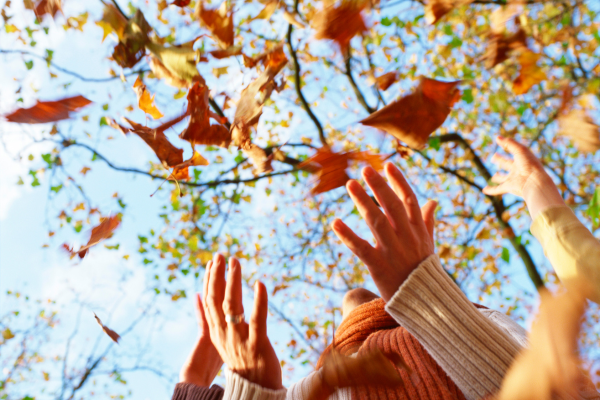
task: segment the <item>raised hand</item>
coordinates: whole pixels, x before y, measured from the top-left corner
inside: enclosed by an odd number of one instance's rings
[[[228,368],[242,377],[264,388],[276,390],[282,388],[282,381],[280,363],[267,336],[268,297],[265,286],[260,282],[256,282],[254,289],[254,305],[249,325],[243,320],[244,314],[242,299],[242,278],[241,267],[237,258],[230,258],[227,282],[225,278],[225,258],[219,254],[215,254],[212,262],[208,264],[205,275],[204,284],[204,308],[212,341]]]
[[[523,197],[529,209],[532,219],[545,208],[557,205],[563,205],[564,202],[552,180],[541,163],[528,148],[512,139],[500,136],[495,139],[500,147],[513,156],[514,160],[495,153],[491,161],[503,169],[507,170],[508,174],[497,173],[492,177],[491,181],[498,184],[497,186],[487,186],[483,189],[483,193],[491,196],[507,194]]]
[[[191,383],[203,387],[209,387],[221,368],[223,362],[219,354],[211,340],[208,323],[205,317],[204,308],[199,294],[197,294],[195,299],[196,313],[200,330],[200,334],[195,346],[182,368],[180,372],[180,382]]]
[[[385,213],[381,211],[358,182],[353,180],[349,181],[346,186],[349,194],[376,239],[375,247],[354,233],[350,228],[338,218],[332,224],[333,230],[346,246],[366,264],[385,302],[390,299],[410,274],[419,264],[434,252],[433,230],[434,224],[433,214],[438,203],[430,200],[420,210],[417,198],[399,169],[388,162],[385,166],[385,172],[391,186],[371,167],[363,168],[363,176]]]

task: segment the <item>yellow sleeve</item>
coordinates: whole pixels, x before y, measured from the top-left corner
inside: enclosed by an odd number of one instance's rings
[[[566,206],[559,206],[547,209],[540,213],[532,223],[531,231],[541,244],[546,256],[550,261],[561,281],[565,283],[574,278],[582,278],[593,286],[593,291],[590,299],[600,304],[600,243],[592,234],[579,220],[570,208]]]

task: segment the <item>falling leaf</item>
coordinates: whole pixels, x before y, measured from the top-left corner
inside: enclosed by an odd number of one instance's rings
[[[529,50],[525,50],[519,55],[520,73],[513,83],[513,94],[518,95],[523,94],[528,92],[532,86],[538,84],[547,78],[546,74],[542,70],[537,64],[537,63],[541,56]]]
[[[225,67],[213,68],[212,71],[213,75],[217,78],[218,78],[223,75],[226,75],[228,72],[228,66],[223,66]]]
[[[110,4],[105,4],[105,6],[102,19],[95,24],[103,29],[103,34],[102,43],[110,33],[115,32],[120,41],[124,36],[128,21],[114,5]]]
[[[422,77],[420,83],[414,92],[402,98],[387,105],[360,122],[365,125],[370,126],[386,131],[413,148],[418,149],[423,149],[428,142],[429,136],[442,125],[449,114],[452,106],[460,97],[460,92],[456,86],[462,81],[444,82]]]
[[[98,323],[102,328],[103,331],[117,344],[121,337],[116,332],[104,325],[103,324],[97,315],[94,312],[94,316]]]
[[[367,163],[377,170],[383,169],[383,160],[381,156],[377,155],[373,155],[367,152],[334,153],[329,148],[320,148],[315,155],[298,165],[298,169],[309,169],[309,171],[317,174],[317,184],[311,189],[311,193],[314,195],[326,192],[345,185],[350,178],[345,171],[349,166],[349,160],[362,161]]]
[[[577,356],[577,340],[581,323],[581,319],[586,307],[586,299],[585,295],[589,290],[588,286],[581,282],[573,283],[569,285],[570,290],[555,296],[546,291],[542,291],[540,310],[529,335],[529,347],[521,352],[513,362],[504,379],[498,398],[500,400],[549,400],[557,398],[569,398],[569,394],[577,398],[577,389],[589,390],[597,396],[592,383],[584,377],[579,368],[580,361]]]
[[[123,34],[113,51],[112,57],[117,64],[124,68],[133,68],[143,57],[146,53],[146,45],[149,41],[149,35],[152,29],[146,20],[142,12],[138,9],[133,16],[128,21]]]
[[[191,0],[174,0],[171,4],[182,8],[185,7],[186,7],[190,4]]]
[[[274,0],[276,1],[272,1],[268,2],[258,15],[250,20],[251,21],[257,20],[260,19],[268,20],[273,14],[276,10],[278,6],[279,0]]]
[[[299,21],[296,13],[291,13],[286,10],[285,9],[283,16],[283,17],[289,24],[293,25],[298,28],[305,28],[306,26],[303,22]]]
[[[260,63],[267,68],[269,67],[271,68],[270,73],[275,75],[284,67],[287,62],[287,57],[283,49],[283,44],[280,43],[274,47],[254,57],[250,57],[243,54],[244,60],[244,65],[249,68],[253,68]]]
[[[438,21],[445,15],[451,11],[455,8],[463,5],[467,5],[473,2],[475,0],[428,0],[425,6],[425,18],[428,24],[434,24]]]
[[[92,169],[86,166],[85,166],[81,169],[80,174],[81,174],[85,176],[85,175]]]
[[[232,138],[235,144],[243,149],[248,147],[250,143],[250,130],[257,124],[262,113],[262,109],[264,104],[270,97],[273,90],[280,90],[282,86],[277,84],[274,79],[280,70],[284,67],[288,60],[281,46],[277,46],[271,51],[267,53],[260,59],[266,68],[262,74],[242,91],[240,99],[237,106],[232,127]]]
[[[242,46],[232,46],[225,49],[219,49],[210,51],[207,53],[211,55],[215,58],[218,59],[223,59],[228,57],[242,55]]]
[[[154,96],[151,96],[145,85],[142,81],[138,75],[133,87],[136,92],[138,99],[138,104],[140,109],[145,112],[151,115],[155,119],[160,119],[164,115],[158,110],[154,104]]]
[[[571,111],[567,114],[558,118],[560,129],[560,133],[571,138],[579,150],[585,153],[594,153],[600,149],[600,128],[586,112],[586,111],[577,109]]]
[[[504,32],[500,33],[490,32],[486,49],[483,59],[485,62],[485,68],[490,69],[508,59],[510,51],[520,49],[522,50],[526,48],[526,35],[524,30],[520,29],[515,33],[507,36]]]
[[[256,170],[256,173],[260,174],[265,173],[272,172],[273,170],[271,163],[273,158],[272,155],[267,155],[266,151],[255,144],[252,143],[245,147],[243,151],[250,159]]]
[[[202,25],[208,29],[219,44],[221,48],[225,49],[231,47],[234,42],[234,36],[233,13],[227,10],[227,1],[224,1],[219,9],[208,9],[204,8],[203,0],[199,0],[196,10],[196,14]]]
[[[173,179],[178,180],[184,180],[186,181],[190,179],[189,172],[189,167],[194,166],[205,166],[210,164],[200,153],[194,152],[193,156],[189,159],[180,164],[175,166],[172,175]]]
[[[90,237],[87,244],[79,249],[75,251],[65,244],[63,246],[66,250],[70,252],[73,257],[76,253],[82,260],[88,252],[91,247],[106,239],[111,237],[115,229],[119,226],[120,222],[120,216],[115,216],[106,218],[97,226],[93,228]]]
[[[93,102],[82,96],[77,96],[55,101],[38,102],[32,107],[25,109],[20,109],[4,117],[10,122],[33,124],[53,122],[70,118],[69,113],[77,110]]]
[[[57,12],[60,11],[62,12],[62,0],[41,0],[35,7],[34,12],[39,21],[44,15],[49,14],[54,18]]]
[[[150,146],[165,167],[172,167],[182,163],[183,161],[183,150],[177,148],[171,144],[165,135],[163,129],[153,129],[149,128],[125,118],[124,119],[133,127],[129,130],[136,134]]]
[[[318,13],[314,17],[311,23],[312,27],[316,30],[315,38],[335,41],[339,45],[341,49],[346,49],[354,36],[368,30],[361,14],[366,4],[345,0],[339,6],[331,5],[327,5]]]
[[[341,354],[334,349],[325,356],[321,375],[323,380],[323,386],[314,388],[308,397],[311,400],[325,400],[330,394],[330,388],[355,388],[363,386],[386,388],[393,388],[403,385],[403,380],[398,370],[405,370],[410,372],[411,370],[401,357],[396,354],[392,354],[386,355],[377,349],[370,351],[365,354],[361,354],[355,357],[348,357]]]
[[[231,142],[231,134],[228,129],[219,124],[210,125],[210,118],[220,121],[221,118],[209,110],[209,98],[208,87],[198,82],[190,90],[187,97],[188,101],[188,112],[191,117],[187,128],[181,133],[180,137],[194,144],[207,145],[215,145],[227,148]]]
[[[384,91],[388,89],[391,85],[397,81],[399,77],[399,73],[397,72],[389,72],[376,78],[375,79],[377,85],[379,89]]]
[[[191,47],[186,46],[174,47],[167,47],[150,42],[146,45],[152,54],[150,65],[152,70],[158,78],[163,78],[171,85],[177,87],[189,87],[195,81],[204,82],[196,67],[196,64],[199,58],[199,53]]]

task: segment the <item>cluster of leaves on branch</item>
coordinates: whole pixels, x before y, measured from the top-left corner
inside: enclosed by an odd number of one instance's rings
[[[498,307],[517,319],[528,317],[537,288],[555,284],[556,277],[538,257],[523,203],[519,199],[486,197],[481,191],[494,172],[488,161],[496,150],[494,137],[501,134],[524,142],[538,155],[556,181],[568,205],[595,230],[600,222],[599,160],[600,41],[598,9],[588,0],[554,2],[481,0],[361,1],[158,1],[148,4],[104,1],[80,14],[68,15],[69,0],[26,2],[35,22],[24,28],[10,16],[10,5],[3,6],[4,32],[23,45],[6,56],[22,57],[27,72],[40,63],[50,71],[50,84],[62,77],[94,86],[92,79],[54,61],[52,48],[40,56],[35,41],[54,25],[74,34],[91,36],[111,65],[106,82],[123,83],[108,87],[110,97],[84,91],[44,99],[35,106],[6,113],[6,120],[18,123],[57,123],[35,139],[54,146],[32,162],[31,173],[20,182],[38,186],[47,179],[53,199],[64,209],[54,221],[50,237],[66,226],[80,233],[84,225],[97,226],[115,210],[99,209],[100,199],[85,200],[85,180],[103,164],[114,171],[146,177],[162,187],[152,199],[164,206],[151,230],[139,233],[137,258],[151,273],[154,291],[175,301],[186,297],[186,282],[198,276],[214,250],[244,258],[247,282],[262,277],[272,290],[272,315],[291,329],[284,369],[312,363],[330,339],[329,330],[339,312],[339,302],[344,291],[368,283],[366,268],[333,236],[328,224],[337,216],[364,230],[342,186],[366,163],[378,168],[387,160],[400,164],[421,198],[438,199],[436,234],[437,250],[450,274],[471,299]],[[97,146],[98,140],[110,147],[112,135],[128,137],[127,145],[150,148],[153,161],[121,160]],[[585,366],[594,370],[598,354],[591,350],[600,330],[589,315],[582,330]],[[128,225],[127,199],[115,192],[113,201]],[[71,133],[66,127],[79,123],[90,135]],[[77,160],[78,170],[70,170],[63,160]],[[78,201],[60,198],[66,191]],[[115,100],[126,97],[128,106]],[[112,242],[105,249],[119,250]]]

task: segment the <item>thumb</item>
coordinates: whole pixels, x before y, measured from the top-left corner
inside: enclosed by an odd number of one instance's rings
[[[438,204],[436,200],[429,200],[426,204],[421,207],[421,213],[428,232],[431,238],[433,239],[434,232],[435,218],[435,211]]]
[[[205,315],[204,308],[202,303],[201,296],[198,292],[196,295],[196,302],[195,304],[197,320],[200,328],[200,333],[208,335],[209,333],[209,328],[207,320]]]

